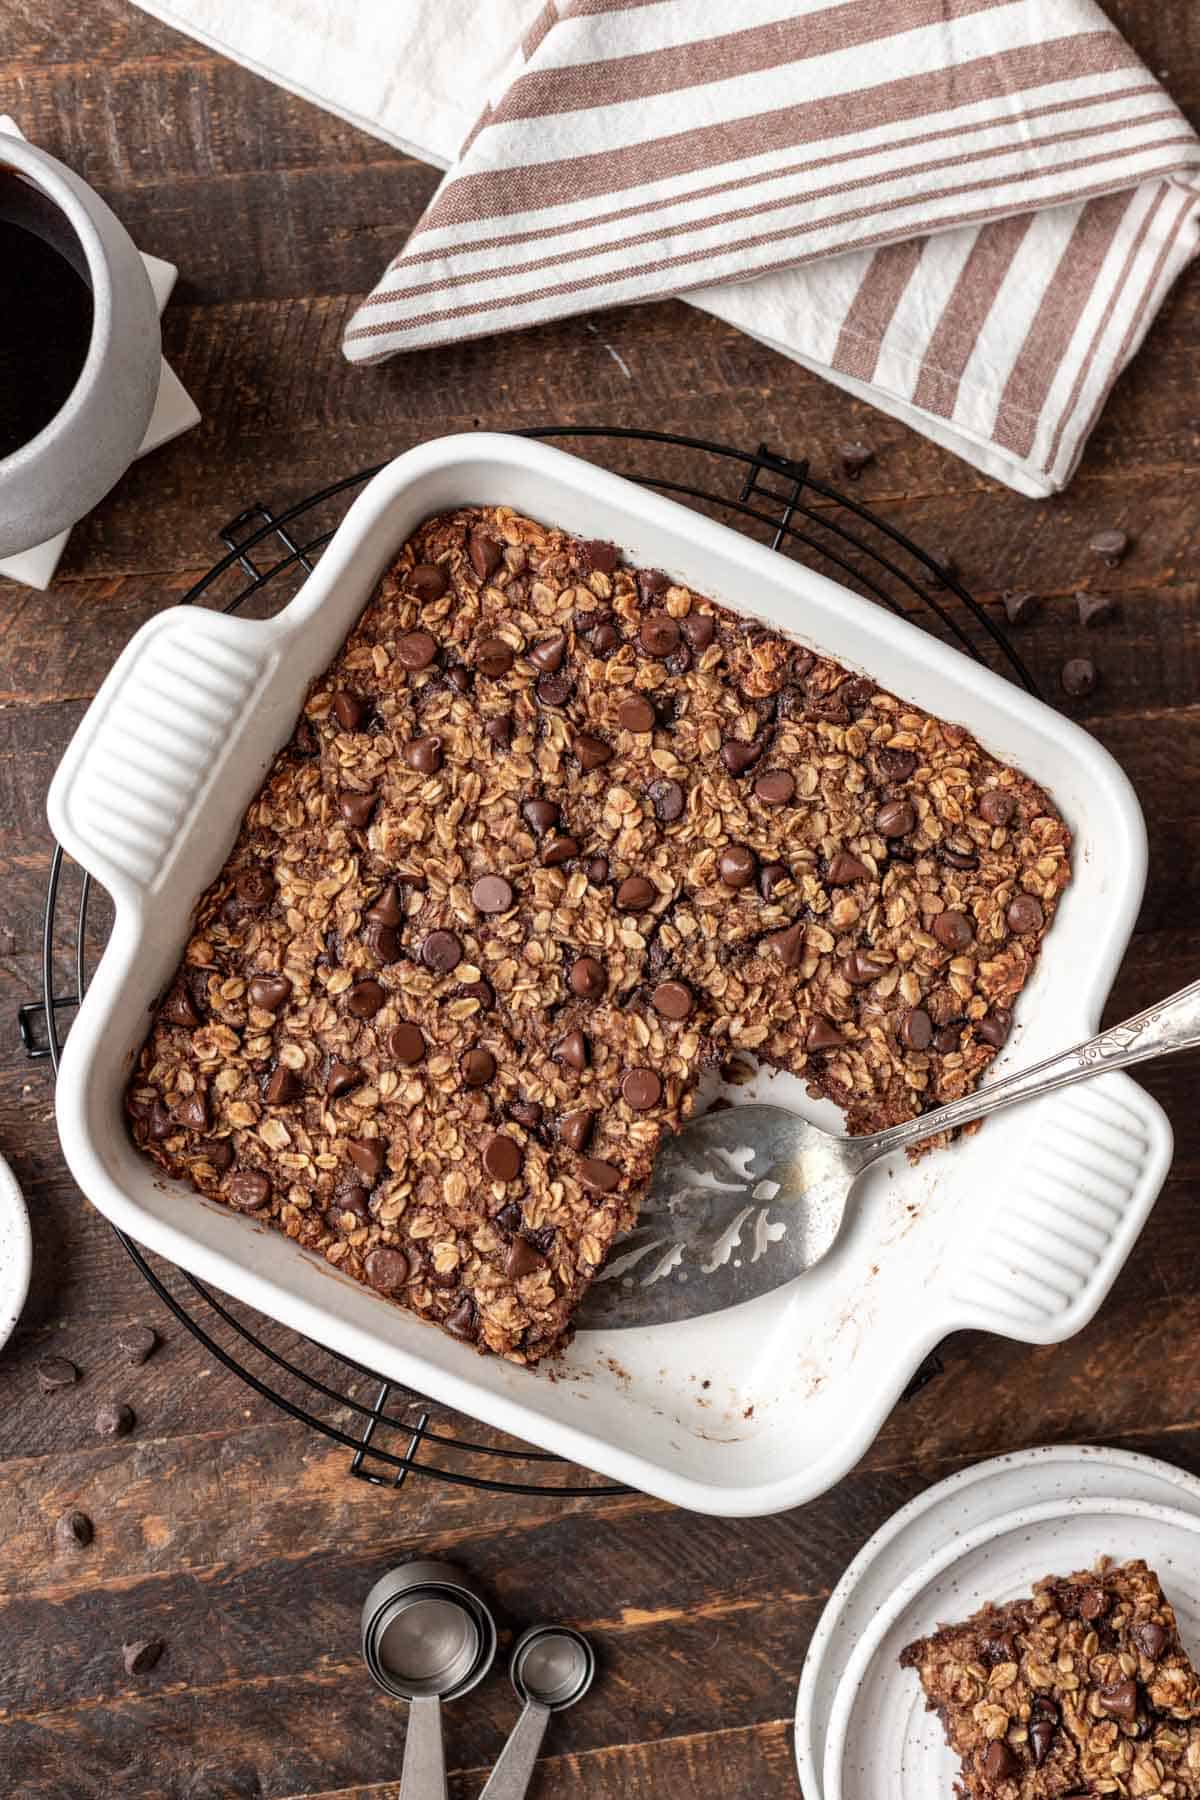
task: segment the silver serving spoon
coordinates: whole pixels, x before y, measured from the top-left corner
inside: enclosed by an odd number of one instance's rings
[[[642,1327],[696,1317],[752,1299],[812,1268],[834,1247],[860,1176],[881,1158],[1015,1104],[1116,1069],[1200,1045],[1200,986],[1198,982],[1093,1039],[997,1081],[959,1100],[874,1135],[838,1136],[781,1107],[752,1103],[704,1114],[662,1147],[636,1229],[615,1245],[577,1316],[581,1328]]]
[[[523,1709],[478,1800],[523,1800],[551,1715],[572,1705],[588,1691],[595,1673],[595,1658],[589,1642],[581,1634],[563,1626],[536,1626],[525,1632],[514,1647],[510,1664],[510,1677]]]

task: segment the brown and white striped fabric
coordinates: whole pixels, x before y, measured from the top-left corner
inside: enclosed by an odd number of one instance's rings
[[[1092,0],[598,0],[502,1],[521,13],[520,41],[432,203],[346,331],[344,350],[356,363],[605,307],[682,294],[911,423],[1027,494],[1050,494],[1068,481],[1102,403],[1200,239],[1200,139]]]

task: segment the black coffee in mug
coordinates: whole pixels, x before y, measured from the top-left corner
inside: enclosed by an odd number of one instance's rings
[[[0,460],[34,438],[61,411],[85,363],[92,330],[93,308],[91,289],[73,263],[49,242],[24,225],[0,216]]]

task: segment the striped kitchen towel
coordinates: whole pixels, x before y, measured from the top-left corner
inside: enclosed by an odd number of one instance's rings
[[[1195,253],[1200,235],[1200,141],[1160,85],[1090,0],[707,0],[548,0],[533,14],[432,203],[345,331],[344,350],[355,363],[609,306],[682,294],[903,418],[1025,493],[1045,495],[1066,484],[1111,385],[1138,347],[1172,280]]]

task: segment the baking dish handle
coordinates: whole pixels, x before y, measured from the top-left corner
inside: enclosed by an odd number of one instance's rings
[[[137,903],[163,885],[192,817],[248,731],[262,726],[257,701],[278,660],[268,624],[177,606],[155,616],[134,636],[103,683],[75,733],[50,786],[46,809],[52,830],[69,854],[108,890],[117,905]]]

